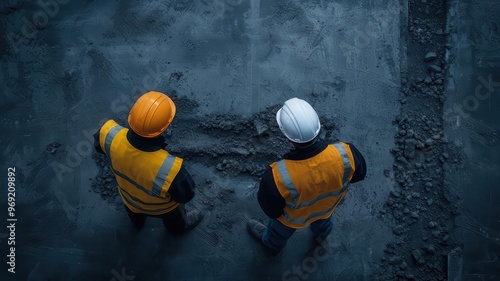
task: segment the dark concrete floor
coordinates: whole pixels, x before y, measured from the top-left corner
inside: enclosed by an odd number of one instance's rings
[[[500,208],[498,203],[500,196],[500,86],[500,3],[496,1],[480,1],[451,1],[449,22],[450,30],[450,73],[451,77],[447,94],[448,100],[445,111],[445,120],[447,124],[447,133],[454,144],[461,148],[464,158],[464,164],[458,173],[454,172],[447,174],[447,188],[457,191],[461,198],[461,213],[456,219],[454,232],[458,240],[463,243],[463,260],[464,280],[500,280]]]

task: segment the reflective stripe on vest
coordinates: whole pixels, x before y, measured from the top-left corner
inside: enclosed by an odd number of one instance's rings
[[[283,183],[283,184],[290,194],[292,201],[286,200],[286,206],[293,210],[296,210],[301,208],[310,206],[325,198],[338,196],[347,191],[349,186],[349,178],[352,168],[347,151],[343,145],[339,143],[336,143],[332,145],[339,151],[343,164],[344,169],[342,179],[342,185],[341,189],[323,194],[310,201],[297,204],[299,200],[300,195],[291,178],[288,168],[287,168],[284,160],[276,161],[276,167]],[[325,215],[332,211],[338,205],[339,197],[337,202],[327,209],[322,211],[311,214],[306,218],[292,218],[285,209],[283,215],[286,221],[300,225],[305,224],[310,220],[316,217],[320,217]]]
[[[299,194],[292,180],[288,170],[285,164],[284,160],[282,160],[277,162],[277,168],[281,178],[284,184],[290,193],[293,201],[294,202],[286,201],[287,206],[293,209],[296,209],[297,203],[299,196]]]
[[[160,209],[154,209],[158,212],[166,211],[170,209],[171,209],[170,202],[162,203],[148,203],[144,202],[137,198],[131,195],[125,190],[123,188],[119,187],[119,193],[124,192],[136,202],[140,202],[142,204],[154,206],[160,206],[164,205],[168,207]],[[124,196],[121,194],[122,199],[126,201],[128,204],[141,211],[146,213],[150,211],[151,210],[146,210],[142,208],[126,197],[128,196]]]
[[[337,204],[334,204],[328,209],[324,211],[314,213],[310,215],[306,218],[291,218],[286,211],[285,213],[284,211],[284,216],[287,221],[292,222],[298,224],[304,224],[311,219],[315,217],[319,217],[323,215],[325,215],[331,211],[335,208],[336,208]]]
[[[110,154],[111,144],[116,135],[120,130],[124,129],[122,126],[118,125],[116,125],[110,129],[106,135],[105,142],[105,149],[106,155],[110,156]]]
[[[350,163],[348,154],[343,145],[339,143],[332,144],[334,145],[340,153],[344,166],[343,185],[342,189],[347,189],[347,188],[349,184],[349,176],[351,172],[352,168]]]
[[[120,172],[116,170],[112,167],[113,172],[117,175],[124,179],[142,191],[151,196],[160,197],[161,191],[166,180],[170,172],[175,161],[175,157],[169,154],[164,161],[158,171],[154,181],[153,186],[151,191],[145,188],[128,177]],[[105,150],[107,155],[110,156],[110,151],[112,142],[120,130],[124,129],[122,126],[116,125],[107,133],[105,140]]]
[[[164,161],[161,166],[156,176],[153,184],[152,193],[157,196],[160,196],[162,188],[173,166],[175,161],[175,157],[169,154]]]

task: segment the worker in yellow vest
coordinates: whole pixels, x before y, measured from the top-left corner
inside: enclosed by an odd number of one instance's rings
[[[247,229],[251,235],[261,243],[273,254],[278,254],[284,247],[287,241],[297,229],[310,227],[316,239],[326,239],[332,230],[331,215],[348,190],[349,184],[363,180],[366,174],[366,166],[364,158],[354,145],[341,142],[330,144],[316,140],[321,128],[319,117],[310,104],[303,100],[297,98],[293,98],[286,101],[276,115],[278,125],[285,137],[293,144],[294,148],[279,161],[271,164],[262,177],[258,193],[258,201],[265,214],[271,219],[266,226],[255,220],[247,221]]]
[[[175,103],[166,95],[162,93],[151,91],[141,96],[132,107],[128,117],[129,129],[118,124],[113,120],[108,120],[95,135],[95,147],[98,152],[105,153],[109,160],[118,185],[118,190],[128,215],[136,228],[140,229],[144,224],[147,216],[162,218],[164,226],[173,234],[180,234],[195,227],[202,220],[202,214],[197,210],[186,212],[184,205],[194,197],[195,184],[190,175],[183,164],[183,159],[172,155],[164,149],[166,145],[165,138],[161,135],[171,123],[176,113]]]

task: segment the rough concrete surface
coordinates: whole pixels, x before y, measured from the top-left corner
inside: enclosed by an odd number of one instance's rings
[[[485,7],[498,12],[498,5],[490,1],[350,1],[246,0],[104,1],[58,0],[37,2],[10,0],[0,3],[1,105],[2,182],[0,220],[8,226],[8,167],[15,167],[15,273],[9,273],[3,261],[0,280],[447,280],[494,280],[498,279],[499,232],[497,199],[498,169],[498,116],[493,106],[498,100],[499,87],[494,83],[489,99],[482,99],[478,109],[462,118],[458,126],[453,104],[462,104],[466,87],[475,90],[477,71],[488,81],[498,81],[498,13],[488,13],[490,21],[479,21]],[[339,140],[354,143],[366,158],[368,169],[366,180],[353,186],[333,216],[332,248],[320,249],[323,254],[319,260],[311,232],[298,230],[278,257],[269,257],[244,229],[247,218],[267,219],[255,199],[261,172],[291,148],[276,126],[275,112],[286,99],[298,96],[310,102],[322,118],[321,139],[330,142]],[[197,185],[196,196],[187,206],[201,210],[205,216],[200,225],[181,238],[169,235],[159,219],[148,219],[142,231],[134,231],[116,191],[116,183],[103,156],[92,152],[92,135],[109,117],[126,126],[127,113],[138,96],[150,89],[168,93],[177,104],[177,115],[165,134],[169,152],[183,158]],[[0,227],[0,254],[9,262],[11,230]],[[469,26],[482,30],[484,37],[475,37]],[[464,47],[464,42],[474,42],[478,48]],[[470,184],[481,192],[471,192]],[[474,206],[485,206],[479,212]]]

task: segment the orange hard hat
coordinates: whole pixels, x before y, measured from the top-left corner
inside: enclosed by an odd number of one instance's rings
[[[150,91],[142,95],[136,102],[129,113],[128,122],[132,130],[139,135],[143,137],[150,138],[156,137],[166,130],[174,118],[176,111],[176,107],[173,101],[166,95],[162,93],[154,91]]]

